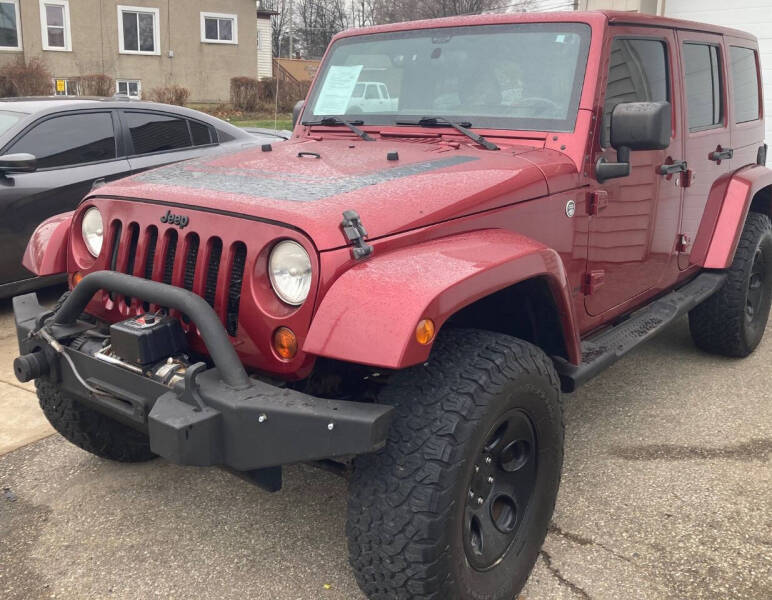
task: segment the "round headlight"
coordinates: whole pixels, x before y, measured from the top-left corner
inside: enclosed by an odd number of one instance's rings
[[[294,241],[286,240],[277,244],[270,253],[268,268],[270,280],[273,288],[278,297],[286,303],[295,306],[301,305],[306,299],[309,293],[311,284],[311,262],[308,254],[301,245]]]
[[[88,250],[94,257],[98,257],[102,248],[104,233],[103,222],[101,214],[97,208],[91,206],[84,214],[82,220],[82,235],[85,245]]]

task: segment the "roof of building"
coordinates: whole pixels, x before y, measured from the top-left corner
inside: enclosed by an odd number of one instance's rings
[[[319,68],[320,60],[302,59],[276,58],[274,60],[278,68],[288,77],[296,81],[311,81]]]

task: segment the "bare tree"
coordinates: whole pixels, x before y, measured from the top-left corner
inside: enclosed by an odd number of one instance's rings
[[[297,35],[300,48],[306,57],[320,57],[324,52],[332,37],[337,33],[349,27],[351,23],[350,5],[344,0],[296,0],[295,7],[297,14]]]

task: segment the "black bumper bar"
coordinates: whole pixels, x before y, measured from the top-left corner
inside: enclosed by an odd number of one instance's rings
[[[67,394],[98,411],[148,434],[152,451],[171,461],[182,465],[221,465],[240,471],[249,471],[296,462],[359,454],[377,450],[385,444],[393,407],[371,403],[323,399],[248,377],[214,311],[203,299],[186,290],[117,273],[97,272],[85,277],[55,314],[45,311],[33,293],[14,298],[14,312],[22,359],[35,355],[34,375],[48,378]],[[210,370],[202,363],[189,367],[184,381],[169,387],[144,375],[69,347],[68,343],[95,326],[77,318],[93,295],[99,288],[177,309],[185,313],[199,328],[215,365]]]
[[[208,303],[202,298],[185,289],[112,271],[98,271],[85,276],[68,297],[53,318],[54,324],[65,325],[73,325],[97,291],[104,290],[136,298],[180,311],[189,316],[195,323],[214,363],[217,367],[224,383],[236,389],[242,389],[248,386],[250,381],[217,315]]]

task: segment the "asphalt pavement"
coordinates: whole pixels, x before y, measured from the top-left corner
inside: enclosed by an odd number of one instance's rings
[[[522,598],[526,600],[730,599],[769,600],[772,596],[772,326],[757,353],[743,361],[711,357],[693,348],[685,319],[631,354],[566,400],[566,454],[564,474],[552,528]],[[286,600],[363,600],[347,564],[344,526],[347,483],[337,475],[306,465],[287,467],[283,491],[271,495],[221,470],[178,467],[162,460],[136,465],[114,464],[83,452],[52,433],[39,410],[31,386],[17,384],[9,367],[16,350],[9,302],[0,303],[0,598],[6,599],[179,598]]]

